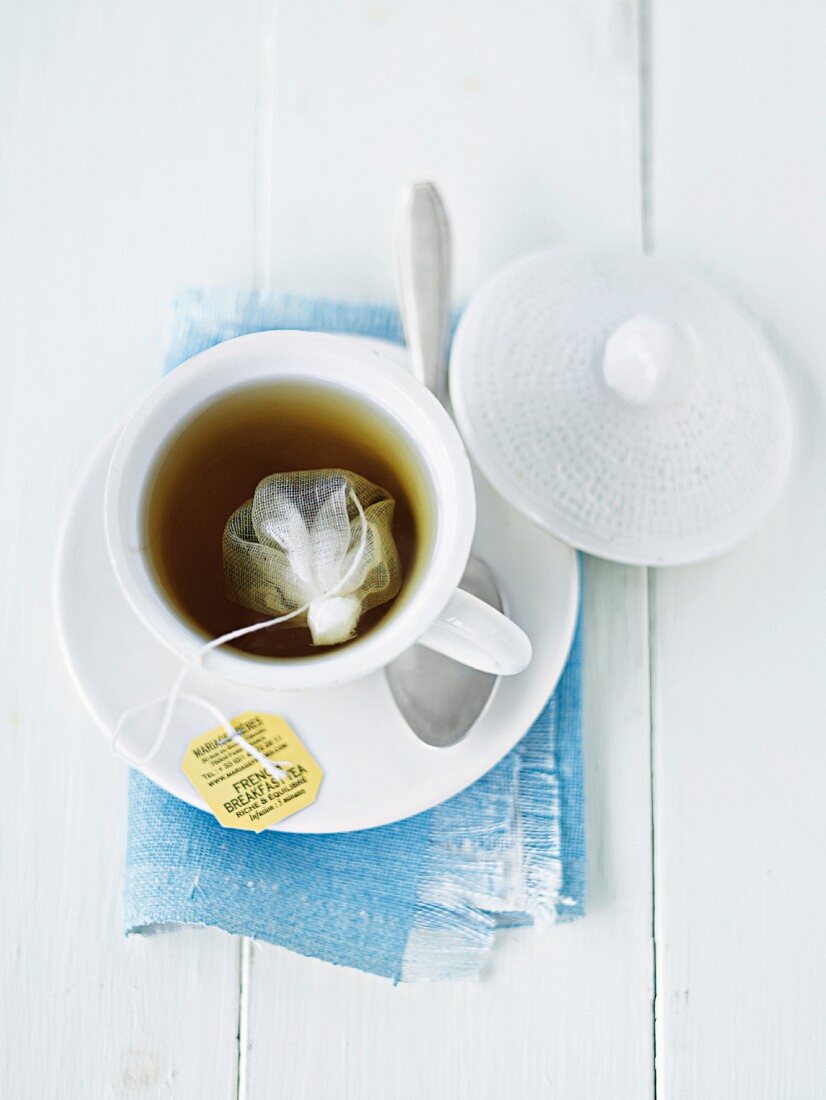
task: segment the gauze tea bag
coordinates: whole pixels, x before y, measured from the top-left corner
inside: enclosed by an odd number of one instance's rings
[[[336,645],[354,636],[362,613],[397,596],[402,584],[401,566],[392,531],[395,500],[384,490],[357,474],[339,468],[274,474],[260,481],[253,496],[233,513],[226,524],[222,546],[227,598],[245,607],[269,616],[286,616],[283,626],[308,626],[314,645]]]

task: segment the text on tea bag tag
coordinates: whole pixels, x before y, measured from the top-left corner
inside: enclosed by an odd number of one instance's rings
[[[182,770],[222,826],[258,833],[312,804],[316,799],[324,772],[283,717],[249,711],[230,721],[238,737],[230,737],[220,725],[189,742],[181,764]]]

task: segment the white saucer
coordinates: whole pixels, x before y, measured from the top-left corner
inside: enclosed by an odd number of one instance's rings
[[[317,802],[274,827],[281,831],[299,833],[343,832],[383,825],[424,811],[465,788],[496,764],[526,732],[553,690],[564,667],[575,626],[579,586],[575,552],[530,523],[502,500],[488,485],[477,478],[478,518],[475,552],[494,569],[511,615],[530,635],[535,653],[526,672],[500,681],[487,709],[463,741],[448,749],[435,749],[420,742],[397,712],[383,672],[341,687],[312,692],[276,693],[238,686],[199,670],[186,678],[184,691],[209,699],[230,717],[252,709],[284,715],[325,770]],[[167,693],[180,663],[136,618],[119,590],[108,559],[103,530],[103,496],[105,475],[115,438],[108,440],[86,466],[70,502],[58,546],[55,576],[55,604],[59,635],[66,661],[84,703],[109,740],[122,711]],[[182,701],[166,741],[144,772],[154,783],[201,810],[206,807],[179,768],[187,742],[210,727],[204,712]]]

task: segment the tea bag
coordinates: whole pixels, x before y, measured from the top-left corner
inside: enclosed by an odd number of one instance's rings
[[[258,484],[254,496],[229,517],[222,540],[226,593],[234,601],[270,617],[264,621],[244,626],[215,638],[203,645],[191,663],[182,664],[168,694],[127,709],[120,717],[113,735],[113,748],[133,764],[144,767],[164,742],[176,705],[181,698],[209,712],[225,731],[228,739],[236,740],[276,778],[291,764],[261,757],[215,705],[199,696],[181,693],[184,680],[193,666],[199,666],[211,651],[242,636],[264,629],[300,625],[308,626],[315,645],[334,645],[345,641],[354,634],[362,613],[395,597],[402,586],[402,570],[392,531],[395,502],[387,492],[361,476],[344,470],[331,469],[271,475]],[[132,720],[161,709],[159,727],[148,749],[141,750],[140,724]]]
[[[225,527],[222,548],[227,598],[252,610],[271,616],[285,616],[282,626],[307,626],[315,645],[335,645],[353,637],[362,613],[395,597],[402,586],[402,570],[392,531],[395,501],[386,491],[355,473],[340,468],[274,474],[260,481],[253,496],[231,515]]]

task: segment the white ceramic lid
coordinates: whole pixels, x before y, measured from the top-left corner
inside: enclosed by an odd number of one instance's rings
[[[568,248],[529,255],[505,269],[474,294],[460,322],[451,356],[450,387],[455,416],[473,458],[491,483],[515,506],[562,540],[601,557],[634,564],[661,565],[694,562],[725,550],[748,534],[765,516],[779,494],[788,471],[792,436],[789,403],[776,359],[750,319],[709,285],[637,255],[595,254]]]

